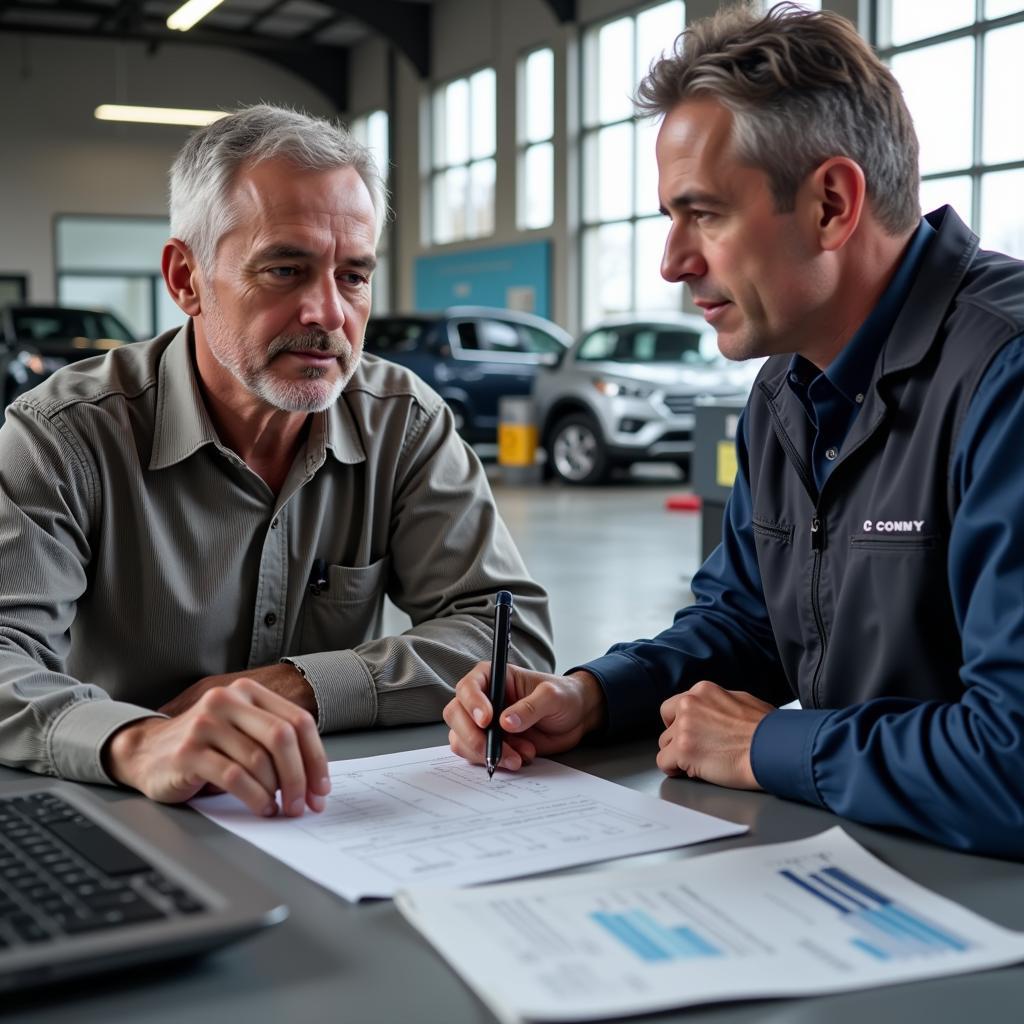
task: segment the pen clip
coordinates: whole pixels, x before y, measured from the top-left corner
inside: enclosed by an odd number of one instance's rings
[[[318,596],[329,589],[329,581],[327,575],[327,564],[325,559],[321,558],[316,558],[313,563],[309,578],[309,590],[314,596]]]

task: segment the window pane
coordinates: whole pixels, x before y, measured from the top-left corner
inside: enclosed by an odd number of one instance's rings
[[[635,212],[640,215],[657,213],[660,208],[658,193],[658,172],[655,148],[659,125],[656,121],[643,120],[636,123],[636,181]]]
[[[892,68],[903,89],[919,138],[921,149],[921,173],[929,173],[971,166],[972,160],[973,44],[971,39],[963,39],[895,56],[892,61]]]
[[[636,85],[634,71],[631,61],[625,56],[633,53],[633,21],[627,17],[605,24],[599,31],[598,55],[597,60],[599,95],[598,117],[601,123],[607,123],[627,118],[633,114],[632,93]]]
[[[459,79],[447,85],[444,90],[444,163],[448,165],[465,162],[469,159],[469,87],[467,79]]]
[[[1012,170],[985,175],[981,182],[981,240],[983,246],[1019,258],[1024,258],[1024,206],[1021,202],[1021,197],[1024,193],[1024,170]]]
[[[553,145],[549,141],[529,147],[523,155],[520,179],[520,227],[530,229],[548,227],[553,221]]]
[[[638,14],[636,22],[636,77],[637,81],[647,74],[653,61],[672,50],[675,39],[684,27],[684,8],[681,0],[671,0]]]
[[[56,225],[56,250],[58,269],[107,270],[123,271],[140,270],[146,272],[159,273],[161,252],[169,234],[169,222],[165,219],[93,216],[59,216]]]
[[[464,237],[477,237],[493,233],[494,227],[494,204],[495,160],[483,160],[471,165],[469,171],[469,181],[470,199],[469,222]]]
[[[920,197],[922,213],[927,213],[944,205],[951,205],[965,223],[970,223],[972,214],[972,184],[969,176],[959,176],[921,182]]]
[[[974,0],[928,0],[927,4],[918,0],[889,0],[890,22],[889,44],[896,46],[971,24],[974,20]]]
[[[632,123],[623,123],[599,131],[588,138],[588,144],[585,148],[587,161],[585,218],[590,221],[599,220],[611,220],[630,216],[632,212],[632,159],[633,127]]]
[[[432,142],[431,159],[431,167],[436,168],[443,167],[445,162],[445,143],[446,133],[445,96],[444,88],[435,91],[432,98],[431,109]]]
[[[522,92],[523,108],[521,119],[521,140],[527,142],[537,142],[549,139],[553,135],[554,73],[553,50],[545,48],[532,53],[526,58],[524,66],[524,87]]]
[[[1020,58],[1024,42],[1024,23],[989,32],[985,41],[983,144],[983,160],[987,163],[998,163],[1021,159],[1024,155],[1024,122],[1020,115],[1020,98],[1024,91],[1024,65]]]
[[[496,147],[495,138],[496,103],[495,86],[495,72],[491,69],[484,69],[470,77],[472,122],[471,120],[470,156],[475,159],[493,155]]]
[[[587,230],[584,236],[583,255],[584,326],[590,325],[611,313],[629,311],[632,306],[631,292],[632,256],[632,229],[629,223],[607,224]]]
[[[539,354],[559,354],[563,352],[565,347],[561,342],[541,329],[521,324],[520,329],[521,339],[526,351]]]
[[[669,223],[668,218],[656,217],[638,221],[636,227],[636,252],[634,266],[636,305],[637,310],[650,311],[668,309],[677,310],[682,309],[683,285],[667,282],[661,276],[660,269]]]
[[[1024,0],[985,0],[984,14],[986,18],[993,19],[1024,10]]]
[[[149,277],[132,277],[80,275],[61,275],[58,284],[58,298],[60,303],[73,307],[104,307],[109,309],[124,322],[137,338],[151,337],[155,333],[152,315],[151,300],[153,279]],[[179,323],[184,321],[184,315],[180,315]]]
[[[434,242],[446,242],[466,237],[466,209],[468,182],[466,167],[456,167],[437,175],[434,180]]]
[[[366,120],[366,143],[372,151],[379,171],[383,178],[387,181],[389,174],[388,115],[385,111],[379,110],[370,114]]]

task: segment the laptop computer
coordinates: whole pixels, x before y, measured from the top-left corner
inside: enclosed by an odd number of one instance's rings
[[[286,919],[287,907],[194,839],[164,810],[141,798],[106,801],[75,784],[39,778],[0,783],[0,992],[6,993],[77,975],[201,953]]]

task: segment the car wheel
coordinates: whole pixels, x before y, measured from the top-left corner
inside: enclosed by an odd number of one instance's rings
[[[587,485],[599,483],[607,477],[609,466],[608,454],[598,427],[590,416],[583,414],[572,414],[558,421],[550,435],[547,447],[548,462],[557,477],[570,484]]]

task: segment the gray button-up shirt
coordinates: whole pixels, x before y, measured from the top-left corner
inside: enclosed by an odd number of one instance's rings
[[[496,509],[481,465],[454,432],[450,415],[438,395],[403,368],[365,355],[339,401],[327,412],[310,416],[307,436],[279,495],[218,440],[195,377],[190,327],[65,368],[11,406],[0,434],[0,763],[73,779],[108,783],[100,758],[103,745],[116,728],[146,715],[202,677],[289,660],[306,676],[317,698],[321,732],[435,720],[459,676],[490,653],[495,590],[510,589],[516,602],[511,660],[543,670],[553,665],[546,594],[529,576]],[[379,636],[384,594],[409,615],[414,626],[400,637]]]

